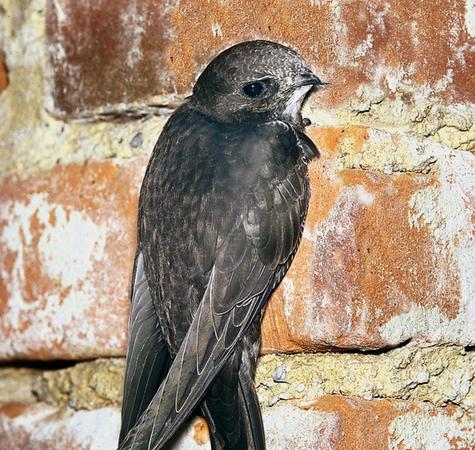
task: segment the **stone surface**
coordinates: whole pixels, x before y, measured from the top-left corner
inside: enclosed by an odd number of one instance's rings
[[[264,0],[253,2],[252,8],[243,0],[210,3],[201,1],[187,3],[145,0],[132,2],[104,0],[79,4],[72,0],[49,0],[47,26],[49,60],[51,67],[51,85],[55,115],[73,117],[89,116],[99,113],[135,112],[146,111],[165,105],[173,105],[176,100],[170,94],[184,94],[189,92],[195,78],[212,56],[230,45],[244,40],[262,38],[287,43],[303,54],[323,79],[331,82],[331,91],[322,94],[321,101],[325,107],[337,107],[351,100],[361,112],[367,110],[369,105],[401,92],[407,105],[427,96],[445,102],[474,102],[475,93],[470,87],[475,81],[472,22],[463,2],[449,0],[418,4],[411,1],[380,0],[370,3],[359,0],[342,2],[324,1],[305,2],[277,0],[270,9]]]
[[[313,196],[302,243],[291,269],[269,304],[263,323],[263,352],[312,350],[323,349],[376,349],[397,346],[408,340],[430,343],[474,344],[475,284],[475,238],[472,219],[475,205],[475,156],[468,152],[459,152],[429,141],[419,142],[407,136],[358,127],[312,129],[311,134],[324,156],[310,165]],[[5,180],[0,196],[0,246],[5,257],[1,259],[0,304],[0,355],[2,359],[83,358],[123,354],[125,347],[129,282],[134,248],[137,195],[147,158],[139,158],[126,163],[112,162],[65,166],[24,181]]]
[[[105,408],[89,411],[75,411],[68,409],[58,409],[42,403],[33,405],[9,404],[0,407],[0,447],[22,450],[49,450],[60,448],[74,450],[78,449],[105,450],[112,450],[116,448],[120,422],[120,411],[115,408]],[[333,444],[336,440],[337,418],[335,414],[309,410],[302,410],[288,405],[270,409],[264,412],[264,424],[266,431],[268,448],[275,450],[286,450],[290,448],[297,450],[305,450],[315,445],[328,450],[335,448]],[[210,450],[208,427],[202,418],[194,418],[170,446],[170,450]]]
[[[145,161],[139,159],[125,164],[108,163],[57,167],[53,171],[24,182],[4,181],[0,193],[0,251],[2,255],[0,266],[0,359],[77,359],[124,354],[126,346],[126,330],[129,304],[128,297],[130,275],[133,262],[137,196]]]
[[[457,408],[452,407],[442,408],[436,408],[424,403],[381,400],[370,401],[334,396],[324,396],[317,399],[312,405],[312,409],[329,414],[336,414],[339,419],[338,439],[336,445],[330,448],[337,450],[353,449],[358,450],[402,450],[429,449],[433,450],[468,449],[475,445],[475,422],[464,414]]]
[[[68,123],[54,118],[49,112],[53,108],[45,78],[49,72],[46,66],[47,50],[45,30],[46,0],[33,0],[19,4],[17,0],[0,0],[0,48],[4,52],[8,67],[8,87],[0,96],[0,180],[7,176],[16,176],[23,178],[40,171],[50,170],[59,164],[81,163],[116,158],[128,159],[137,156],[143,156],[151,152],[167,116],[154,116],[132,121],[121,118],[108,122],[97,122],[93,124],[77,123]],[[141,141],[135,138],[141,135]]]
[[[0,404],[13,402],[16,403],[31,403],[36,402],[37,398],[34,392],[34,388],[35,384],[42,373],[41,370],[37,370],[29,368],[19,367],[0,367]]]
[[[426,139],[443,144],[454,149],[475,151],[475,103],[442,105],[434,102],[428,98],[419,99],[414,105],[406,103],[402,94],[398,93],[391,99],[386,98],[380,102],[369,105],[367,110],[361,112],[356,104],[350,103],[349,107],[339,113],[338,118],[333,120],[337,122],[376,128],[383,130],[403,132],[417,137],[420,142]],[[319,123],[319,112],[317,108],[314,112],[314,123]],[[394,147],[394,142],[388,143],[388,147]]]
[[[325,354],[265,355],[259,359],[255,381],[259,398],[262,405],[270,405],[290,399],[294,399],[304,404],[314,398],[325,395],[344,395],[367,400],[378,399],[399,399],[415,401],[425,401],[438,406],[451,404],[458,405],[475,420],[475,353],[466,351],[457,347],[436,347],[421,349],[414,346],[408,346],[379,355],[351,353],[335,354],[330,352]],[[285,377],[277,382],[273,375],[279,370],[285,372]]]
[[[53,95],[58,112],[69,114],[77,114],[96,109],[108,111],[113,104],[118,109],[129,108],[134,102],[162,95],[175,94],[175,75],[170,66],[175,58],[173,50],[169,49],[174,38],[174,33],[171,28],[169,9],[177,7],[164,1],[143,0],[130,2],[126,0],[114,1],[105,0],[83,3],[62,0],[48,2],[47,32],[49,39],[48,46],[50,62],[53,69],[52,73]],[[157,100],[157,107],[161,104],[174,104],[171,95],[170,98]]]
[[[323,396],[301,405],[289,402],[262,410],[268,448],[274,450],[305,450],[312,448],[327,450],[353,450],[466,449],[475,446],[475,422],[456,407],[438,408],[422,403],[382,400],[368,401],[338,396]],[[120,422],[120,410],[113,408],[103,408],[91,411],[77,411],[61,409],[39,403],[34,405],[8,404],[0,407],[0,447],[22,450],[79,449],[111,450],[115,448]],[[194,419],[185,429],[170,448],[176,450],[210,449],[206,425],[202,419]]]
[[[38,400],[55,406],[68,407],[78,410],[86,409],[91,410],[114,405],[121,405],[125,366],[125,359],[107,358],[109,359],[98,359],[93,361],[80,363],[68,368],[57,370],[45,370],[34,378],[32,386],[32,392]],[[13,373],[9,373],[11,379]]]

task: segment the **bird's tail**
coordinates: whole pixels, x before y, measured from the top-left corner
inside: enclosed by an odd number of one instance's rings
[[[202,410],[208,422],[209,427],[212,450],[265,450],[265,439],[260,408],[253,381],[255,364],[255,357],[249,354],[251,350],[238,348],[212,384],[202,404]],[[246,348],[246,338],[240,343]]]

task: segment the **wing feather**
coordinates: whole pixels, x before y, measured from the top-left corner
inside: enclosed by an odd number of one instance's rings
[[[122,441],[141,415],[153,397],[162,381],[170,363],[170,357],[156,315],[145,274],[142,254],[138,251],[134,267],[132,293],[132,308],[129,321],[129,334],[122,411],[122,421],[119,441]]]

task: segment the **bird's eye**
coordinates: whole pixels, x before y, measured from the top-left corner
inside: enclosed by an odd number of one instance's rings
[[[245,85],[243,88],[243,91],[246,96],[254,98],[254,97],[258,97],[263,91],[264,90],[264,86],[262,82],[257,81]]]

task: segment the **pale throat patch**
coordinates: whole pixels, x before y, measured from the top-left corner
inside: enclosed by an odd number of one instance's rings
[[[305,85],[307,86],[302,86],[298,88],[294,91],[292,95],[287,102],[285,108],[283,112],[284,117],[288,117],[294,122],[299,120],[299,113],[304,99],[307,93],[312,87],[311,85]]]

